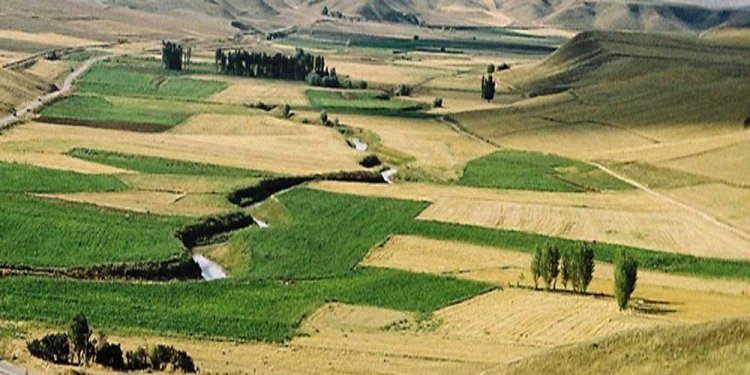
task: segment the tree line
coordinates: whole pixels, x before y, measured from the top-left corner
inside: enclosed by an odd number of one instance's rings
[[[181,71],[183,67],[190,64],[192,55],[192,47],[188,47],[186,48],[174,42],[162,41],[162,61],[163,67],[167,70]]]
[[[311,85],[329,87],[341,87],[335,68],[329,69],[326,65],[325,57],[311,55],[300,48],[296,49],[295,54],[291,56],[278,53],[271,55],[264,52],[250,52],[243,50],[226,51],[218,47],[215,52],[215,62],[218,72],[223,74],[249,77],[306,81]]]
[[[556,244],[547,244],[541,247],[537,247],[532,257],[530,268],[535,289],[538,288],[540,278],[546,291],[556,290],[558,277],[561,279],[561,283],[565,289],[570,285],[572,290],[578,294],[585,294],[592,280],[595,266],[594,257],[594,251],[588,244],[582,243],[578,247],[561,251]],[[622,310],[626,309],[630,298],[635,289],[637,277],[637,262],[625,252],[621,252],[616,259],[615,264],[614,292],[618,306]]]

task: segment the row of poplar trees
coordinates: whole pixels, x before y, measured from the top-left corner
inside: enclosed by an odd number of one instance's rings
[[[585,294],[592,279],[595,265],[594,258],[594,250],[587,244],[581,242],[580,246],[562,251],[554,244],[548,244],[537,248],[532,258],[530,268],[535,289],[538,288],[538,281],[542,280],[545,290],[556,290],[558,277],[565,289],[569,284],[575,293]],[[635,289],[637,274],[637,262],[625,252],[621,252],[615,262],[615,269],[614,292],[620,310],[626,309],[630,298]]]
[[[297,49],[294,55],[290,56],[279,53],[272,55],[259,52],[250,52],[243,50],[225,51],[219,48],[215,53],[215,61],[218,71],[223,74],[241,76],[264,78],[294,80],[304,81],[310,73],[325,75],[327,71],[325,58],[321,56],[314,56],[305,52],[301,49]]]

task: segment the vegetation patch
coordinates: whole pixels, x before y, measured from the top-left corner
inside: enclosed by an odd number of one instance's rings
[[[115,101],[111,99],[98,96],[73,95],[43,109],[40,113],[41,121],[57,123],[74,124],[129,130],[138,130],[155,132],[164,131],[183,122],[190,116],[191,112],[179,107],[164,106],[156,109],[138,102],[122,101]]]
[[[228,280],[209,283],[136,284],[116,282],[96,282],[27,278],[0,278],[0,318],[22,320],[33,319],[53,324],[65,324],[72,311],[83,311],[94,325],[99,327],[121,331],[148,331],[163,334],[175,334],[279,342],[289,340],[297,334],[297,327],[303,318],[327,301],[338,301],[342,303],[373,306],[413,312],[430,312],[491,289],[487,284],[421,274],[364,268],[348,276],[317,281],[287,284],[259,282],[241,282]]]
[[[608,166],[616,171],[636,180],[651,188],[662,188],[667,189],[687,187],[714,182],[709,178],[674,169],[660,167],[646,163],[640,162],[628,162],[624,163],[613,163]]]
[[[458,181],[458,185],[493,188],[559,192],[574,192],[608,190],[627,190],[633,187],[599,170],[595,167],[581,162],[553,155],[509,150],[502,150],[468,163],[462,176]]]
[[[18,195],[0,196],[4,213],[0,217],[0,257],[3,267],[12,268],[21,266],[36,267],[58,267],[62,268],[89,267],[111,264],[136,264],[154,261],[162,261],[188,256],[182,245],[174,235],[177,229],[188,223],[186,219],[118,212],[85,205],[67,203]]]
[[[205,80],[199,80],[182,77],[163,71],[159,73],[127,68],[118,65],[98,64],[91,68],[80,80],[77,84],[77,88],[80,93],[110,96],[123,96],[192,99],[204,99],[226,88],[228,84],[224,82]]]
[[[10,163],[0,163],[0,193],[57,193],[117,191],[125,190],[127,186],[115,176],[107,175],[94,175],[84,174],[68,171],[57,170],[22,164]]]
[[[331,112],[346,113],[372,113],[381,115],[384,113],[390,113],[396,115],[400,113],[415,112],[428,108],[426,104],[410,101],[394,99],[388,99],[384,97],[382,92],[374,91],[340,91],[318,90],[307,90],[306,94],[311,105],[315,109],[324,109]]]
[[[122,153],[113,152],[80,148],[76,148],[66,153],[76,158],[119,168],[150,174],[183,175],[206,176],[235,177],[239,178],[250,177],[261,177],[267,175],[261,172],[239,168],[228,167],[204,163]]]

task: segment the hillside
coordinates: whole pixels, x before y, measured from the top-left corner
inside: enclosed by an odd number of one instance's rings
[[[33,78],[29,75],[20,74],[9,70],[0,68],[0,113],[5,113],[15,106],[26,101],[30,100],[44,92],[48,89],[49,85],[41,80]]]
[[[687,326],[678,326],[628,332],[613,337],[554,350],[522,360],[509,366],[508,373],[519,374],[565,374],[574,373],[585,367],[587,372],[602,374],[606,373],[629,374],[658,373],[701,374],[710,373],[733,374],[749,373],[750,363],[739,359],[750,356],[750,319],[738,319]]]

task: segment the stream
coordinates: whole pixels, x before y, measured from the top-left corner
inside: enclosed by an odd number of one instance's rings
[[[196,254],[192,256],[194,260],[200,267],[202,272],[202,276],[204,280],[209,281],[216,280],[225,279],[227,276],[221,266],[205,257],[202,255]]]
[[[351,137],[350,142],[355,149],[360,152],[362,152],[367,151],[368,147],[368,144],[357,138],[352,138]]]

